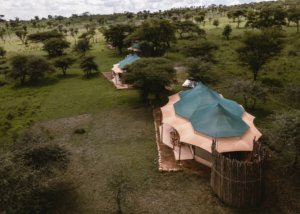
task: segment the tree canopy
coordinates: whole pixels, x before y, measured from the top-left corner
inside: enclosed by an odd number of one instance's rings
[[[153,52],[155,56],[160,55],[169,47],[170,47],[170,42],[175,41],[175,28],[173,24],[166,20],[162,20],[154,19],[154,20],[143,22],[141,26],[136,29],[131,35],[127,37],[127,41],[144,41],[151,45]]]
[[[60,39],[58,38],[62,39],[64,37],[63,34],[60,33],[56,31],[48,31],[46,32],[40,32],[28,35],[28,40],[35,42],[45,42],[47,40],[55,38]]]
[[[129,66],[127,70],[129,72],[124,73],[125,82],[129,84],[133,84],[133,85],[141,90],[142,99],[146,100],[149,94],[154,94],[159,99],[160,94],[166,90],[166,87],[174,81],[175,73],[172,63],[168,60],[164,58],[144,58],[135,62]]]
[[[47,40],[44,45],[43,50],[44,50],[48,53],[49,57],[53,57],[62,56],[64,54],[64,50],[70,47],[70,43],[65,40],[58,38],[53,38],[48,40]]]
[[[125,44],[125,38],[131,33],[132,33],[134,28],[130,25],[124,24],[118,24],[112,26],[107,29],[104,29],[104,30],[103,34],[107,42],[111,43],[111,45],[119,49],[119,53],[122,53],[122,49],[124,48]]]
[[[262,66],[268,62],[272,57],[276,55],[282,50],[283,46],[282,34],[279,30],[269,29],[258,33],[250,32],[246,32],[243,42],[243,46],[237,50],[240,60],[244,63],[249,66],[253,74],[253,80],[256,80],[258,76],[258,73]]]

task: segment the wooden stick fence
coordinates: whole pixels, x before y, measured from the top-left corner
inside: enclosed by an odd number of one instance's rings
[[[231,159],[221,154],[216,151],[216,141],[214,141],[212,145],[212,158],[211,181],[211,186],[214,192],[219,198],[222,201],[226,204],[230,206],[239,207],[237,208],[252,207],[258,205],[261,200],[262,195],[263,183],[263,164],[265,157],[265,152],[261,149],[261,145],[254,141],[254,148],[250,161],[240,161],[235,159]]]

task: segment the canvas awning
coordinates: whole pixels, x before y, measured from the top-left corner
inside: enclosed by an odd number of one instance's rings
[[[261,133],[258,131],[253,123],[254,117],[245,111],[240,105],[233,101],[227,99],[202,84],[200,84],[193,89],[178,93],[169,97],[169,101],[168,104],[161,108],[162,114],[162,123],[168,124],[176,129],[180,136],[180,141],[186,143],[197,146],[211,152],[211,144],[213,139],[217,139],[217,148],[218,152],[249,151],[253,151],[253,143],[254,137],[257,141],[261,136]]]

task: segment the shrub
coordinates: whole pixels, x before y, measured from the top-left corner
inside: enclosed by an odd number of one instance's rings
[[[9,213],[64,213],[64,209],[69,211],[76,202],[77,195],[73,184],[65,173],[68,167],[70,156],[69,152],[61,146],[46,142],[44,138],[34,136],[32,133],[27,133],[16,141],[15,143],[7,153],[0,156],[1,165],[0,166],[0,212]]]

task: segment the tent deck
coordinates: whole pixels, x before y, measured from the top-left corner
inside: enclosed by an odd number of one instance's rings
[[[112,82],[115,87],[120,90],[125,89],[129,89],[133,87],[131,85],[119,83],[117,84],[112,77],[111,72],[104,72],[101,74],[103,74],[105,78],[109,80],[111,82]]]

